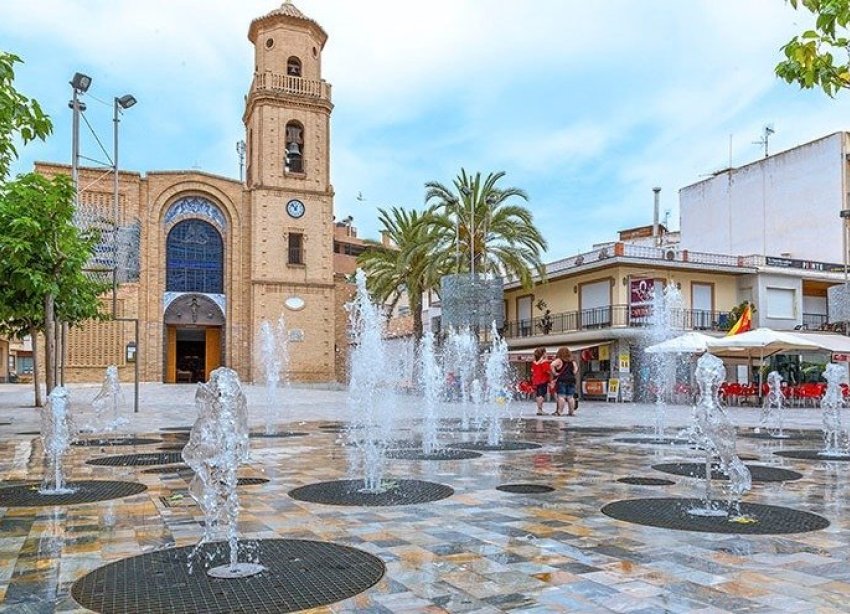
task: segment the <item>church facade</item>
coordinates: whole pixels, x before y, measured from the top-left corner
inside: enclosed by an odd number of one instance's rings
[[[124,275],[118,291],[114,320],[89,322],[68,331],[65,373],[67,381],[98,381],[109,364],[118,364],[123,382],[132,380],[137,361],[141,381],[184,382],[204,381],[211,370],[223,365],[236,369],[243,380],[262,380],[256,353],[257,334],[262,322],[285,318],[290,350],[290,376],[293,381],[326,382],[344,379],[347,346],[345,304],[351,290],[335,259],[334,191],[330,181],[330,144],[331,86],[322,78],[321,59],[328,34],[287,0],[281,7],[251,22],[248,37],[255,50],[254,78],[245,102],[245,181],[194,171],[119,172],[118,228],[122,244],[130,244],[117,263]],[[79,170],[79,208],[91,218],[113,219],[112,179],[102,180],[102,170]],[[70,172],[67,165],[37,163],[36,170],[47,175]],[[134,332],[136,318],[139,325],[138,344]],[[111,297],[105,300],[106,311],[111,309]]]

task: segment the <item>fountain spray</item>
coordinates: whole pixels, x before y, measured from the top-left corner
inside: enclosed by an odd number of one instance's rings
[[[63,456],[68,452],[72,440],[77,433],[71,416],[69,394],[66,388],[57,385],[48,396],[48,401],[41,410],[41,437],[48,466],[39,494],[47,495],[72,494],[76,490],[66,486],[63,468]]]

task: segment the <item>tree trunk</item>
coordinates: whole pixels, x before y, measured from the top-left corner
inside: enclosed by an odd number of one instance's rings
[[[37,349],[37,330],[34,326],[29,328],[29,333],[31,338],[32,352],[32,358],[35,407],[42,407],[42,400],[38,370]]]
[[[413,335],[417,343],[422,339],[423,333],[422,308],[421,303],[421,292],[415,292],[411,291],[409,295],[409,303],[413,318]]]
[[[55,325],[54,318],[55,314],[54,305],[54,298],[52,294],[47,294],[44,299],[45,317],[45,376],[47,395],[51,393],[55,385]]]

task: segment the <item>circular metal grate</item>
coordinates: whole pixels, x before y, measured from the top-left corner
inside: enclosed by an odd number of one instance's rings
[[[797,480],[803,477],[800,473],[782,468],[757,465],[746,465],[751,473],[753,482],[776,482]],[[705,463],[663,463],[652,465],[653,469],[667,473],[689,477],[705,478]],[[712,480],[728,480],[727,476],[720,472],[718,464],[712,463]]]
[[[185,472],[187,471],[192,472],[191,468],[185,464],[176,464],[174,465],[161,466],[142,470],[141,473],[150,474],[164,474]]]
[[[613,441],[621,443],[655,445],[692,445],[691,441],[685,438],[665,437],[624,437],[622,438],[615,438]]]
[[[450,447],[464,450],[483,451],[518,451],[535,449],[539,449],[543,445],[535,443],[518,441],[503,441],[501,444],[491,445],[484,441],[477,442],[463,442],[450,444]]]
[[[593,435],[604,435],[622,432],[627,429],[612,427],[564,427],[560,429],[563,432]]]
[[[167,451],[177,451],[177,452],[181,451],[185,448],[186,442],[182,443],[167,444],[156,447],[158,450]]]
[[[789,441],[792,440],[813,440],[822,439],[822,434],[815,432],[810,432],[788,431],[784,433],[785,436],[781,438],[776,436],[770,432],[765,432],[765,431],[757,433],[750,431],[742,433],[738,435],[744,438],[764,440]]]
[[[5,488],[0,488],[0,507],[27,507],[80,504],[115,499],[130,496],[143,492],[148,488],[143,484],[134,482],[97,480],[68,481],[67,487],[76,490],[72,493],[51,495],[45,495],[38,492],[41,487],[41,483],[33,483]]]
[[[675,481],[659,478],[637,477],[625,477],[617,480],[617,482],[633,485],[656,486],[661,486],[674,485]]]
[[[269,479],[264,478],[250,477],[237,477],[237,486],[246,486],[259,485],[264,484],[269,482]]]
[[[302,432],[289,432],[285,431],[283,432],[279,432],[268,434],[261,432],[249,433],[249,438],[282,438],[299,437],[308,435],[308,433]]]
[[[521,484],[508,484],[497,486],[496,489],[500,491],[517,494],[539,494],[551,492],[555,490],[553,487],[547,485],[537,484],[529,484],[523,483]]]
[[[776,506],[746,503],[741,503],[741,515],[755,520],[755,522],[736,522],[728,516],[718,517],[696,516],[689,513],[690,509],[702,507],[704,503],[698,499],[676,498],[651,498],[617,501],[604,506],[601,511],[606,515],[615,519],[642,525],[669,529],[716,533],[763,535],[799,533],[820,530],[829,526],[829,520],[812,513]]]
[[[182,426],[164,427],[160,428],[160,431],[174,431],[178,432],[183,431],[187,432],[191,431],[192,427],[191,425],[187,426]]]
[[[401,449],[399,450],[390,450],[386,452],[386,457],[391,459],[404,460],[424,460],[437,461],[460,460],[467,460],[481,457],[481,454],[473,451],[454,449],[441,449],[427,455],[422,449]]]
[[[441,500],[452,495],[455,491],[449,486],[420,480],[398,479],[383,480],[387,489],[381,493],[362,492],[364,480],[342,480],[316,483],[294,489],[288,493],[293,499],[330,505],[353,506],[393,506],[423,503]]]
[[[825,461],[850,462],[850,456],[822,455],[820,450],[784,450],[775,452],[776,455],[786,458],[801,460]]]
[[[163,439],[139,438],[135,438],[107,437],[101,438],[82,439],[71,442],[71,445],[76,446],[128,446],[145,445],[157,443],[162,443]]]
[[[15,434],[17,435],[24,436],[40,436],[42,432],[38,431],[27,431],[23,432],[19,432]]]
[[[209,555],[215,558],[209,562],[210,568],[226,562],[229,550],[222,544],[206,544],[195,560],[194,573],[188,573],[188,557],[194,546],[157,551],[121,560],[101,567],[76,581],[71,588],[72,597],[81,605],[102,614],[122,614],[130,612],[155,612],[159,614],[225,614],[239,612],[285,613],[309,609],[337,602],[354,596],[370,588],[379,581],[386,571],[381,559],[361,550],[326,542],[286,539],[271,539],[256,541],[256,558],[267,570],[248,578],[218,579],[209,577],[199,565]]]
[[[154,452],[147,453],[120,455],[97,458],[86,461],[86,464],[102,466],[139,466],[160,465],[180,463],[183,461],[182,454],[178,452]]]

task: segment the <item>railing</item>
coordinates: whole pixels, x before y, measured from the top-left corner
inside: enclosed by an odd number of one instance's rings
[[[323,80],[313,80],[276,73],[266,72],[255,74],[252,86],[252,91],[261,90],[267,90],[278,91],[293,95],[331,100],[331,85]]]
[[[552,314],[526,319],[506,321],[504,336],[509,338],[539,336],[596,329],[634,327],[648,327],[651,322],[651,309],[644,306],[614,305],[605,307]],[[673,327],[685,330],[728,330],[730,323],[729,312],[697,310],[675,310],[672,314]]]
[[[802,318],[802,325],[805,330],[824,330],[828,321],[828,316],[824,314],[809,314],[803,313]]]

